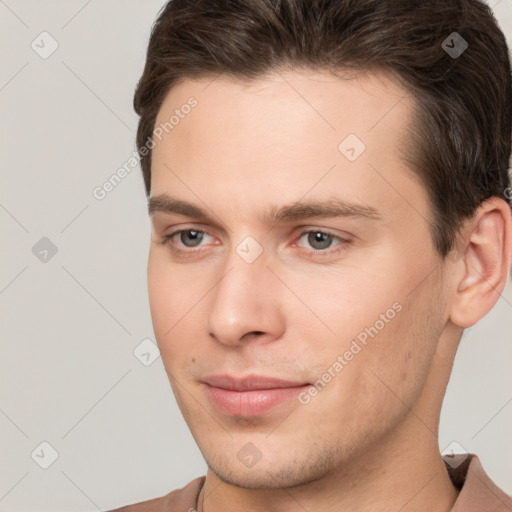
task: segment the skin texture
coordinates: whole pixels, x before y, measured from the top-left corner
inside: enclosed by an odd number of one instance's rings
[[[425,188],[400,158],[400,144],[407,135],[413,100],[398,82],[383,74],[371,73],[344,80],[321,72],[283,70],[247,83],[226,76],[184,81],[169,91],[155,124],[164,122],[193,95],[198,104],[153,148],[151,199],[166,194],[206,210],[208,219],[154,210],[148,266],[149,297],[156,340],[180,409],[209,467],[198,509],[209,512],[239,510],[402,510],[450,511],[456,496],[439,453],[437,434],[441,404],[462,330],[474,324],[491,309],[506,283],[512,248],[510,209],[503,200],[494,198],[484,203],[460,233],[456,252],[443,262],[433,247],[428,223],[430,208]],[[331,380],[306,404],[292,399],[257,417],[224,414],[210,403],[202,380],[211,374],[258,375],[314,384],[331,368]],[[339,199],[375,208],[382,217],[377,220],[356,216],[300,218],[267,223],[263,214],[271,208]],[[396,314],[337,372],[332,369],[360,333],[377,322],[393,305],[399,304]],[[352,162],[337,147],[350,134],[356,134],[367,149]],[[249,264],[236,249],[250,235],[264,251]],[[163,238],[182,229],[204,231],[198,246],[187,247],[191,236]],[[333,234],[321,250],[308,235],[309,231]],[[260,459],[249,468],[238,454],[242,448]]]

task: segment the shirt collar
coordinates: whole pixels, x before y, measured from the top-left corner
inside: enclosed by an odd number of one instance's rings
[[[443,458],[449,475],[453,484],[459,491],[459,495],[453,507],[451,512],[512,512],[512,499],[499,488],[489,477],[485,472],[477,455],[473,454],[458,454],[449,456],[445,455]]]

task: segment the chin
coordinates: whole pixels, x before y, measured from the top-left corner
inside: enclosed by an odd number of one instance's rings
[[[319,478],[297,474],[296,470],[292,471],[287,471],[283,468],[279,469],[274,468],[272,473],[262,470],[255,471],[250,469],[242,472],[236,472],[232,469],[228,469],[223,472],[209,466],[210,468],[217,476],[223,482],[236,487],[248,489],[257,489],[261,490],[268,489],[277,489],[297,487],[311,482]]]
[[[273,489],[299,487],[320,479],[333,471],[335,464],[333,452],[324,457],[317,452],[314,457],[305,453],[301,458],[296,452],[288,459],[281,456],[275,458],[278,460],[264,460],[263,458],[251,467],[244,467],[237,459],[235,465],[224,458],[220,461],[218,455],[205,459],[210,470],[222,481],[233,486],[248,489]]]

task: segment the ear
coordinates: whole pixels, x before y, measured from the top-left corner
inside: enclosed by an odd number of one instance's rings
[[[472,326],[488,313],[496,303],[509,279],[512,249],[512,221],[511,208],[507,202],[497,197],[492,197],[481,204],[475,214],[468,223],[461,231],[458,241],[465,240],[462,244],[462,257],[455,262],[452,275],[456,276],[453,282],[453,299],[450,311],[450,320],[459,327],[466,328]]]

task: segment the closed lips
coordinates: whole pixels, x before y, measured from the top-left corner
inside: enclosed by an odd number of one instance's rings
[[[222,376],[211,376],[203,380],[206,394],[211,403],[218,411],[227,416],[248,417],[259,417],[270,411],[279,405],[286,403],[290,404],[300,392],[311,385],[307,383],[257,376],[250,376],[243,378],[234,378],[230,376]]]

